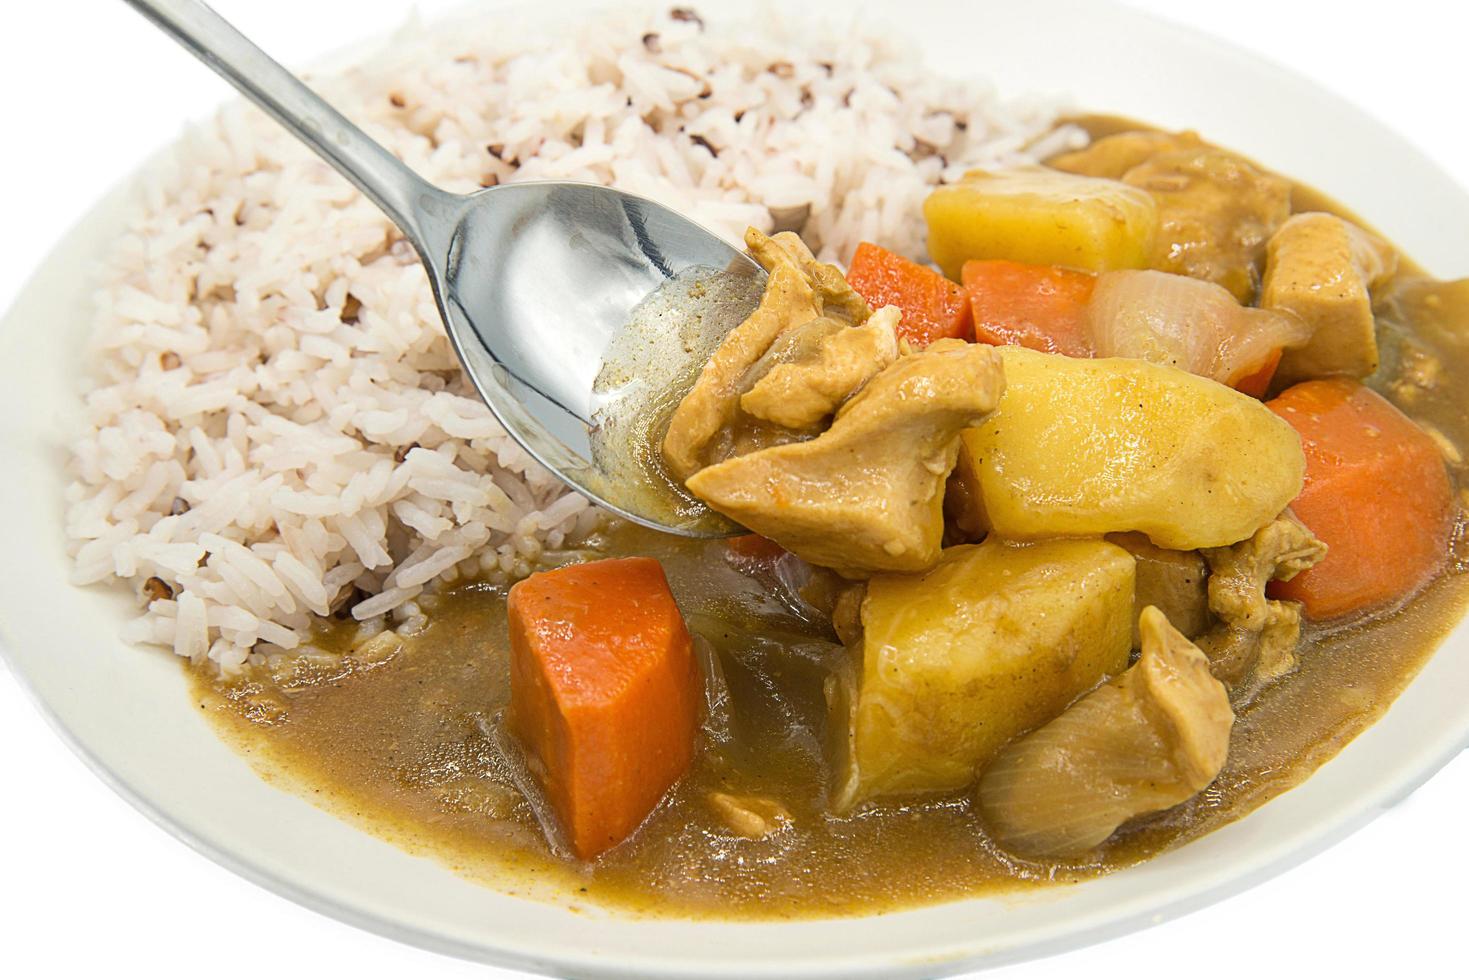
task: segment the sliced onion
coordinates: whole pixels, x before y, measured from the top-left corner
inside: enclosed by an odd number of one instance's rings
[[[1129,270],[1104,273],[1099,278],[1088,309],[1089,327],[1098,356],[1131,357],[1178,368],[1232,386],[1262,369],[1280,350],[1303,345],[1311,332],[1301,319],[1286,311],[1268,310],[1240,306],[1229,291],[1214,283],[1162,272]]]

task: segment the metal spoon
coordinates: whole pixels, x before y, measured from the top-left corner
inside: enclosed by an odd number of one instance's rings
[[[764,275],[745,253],[665,206],[609,188],[580,182],[512,182],[467,195],[452,194],[431,185],[355,126],[199,0],[126,0],[293,133],[376,203],[415,246],[429,277],[449,338],[475,387],[507,431],[541,464],[598,504],[646,526],[693,537],[728,535],[734,526],[690,496],[658,469],[654,412],[668,410],[667,386],[687,383],[720,339],[754,308]]]

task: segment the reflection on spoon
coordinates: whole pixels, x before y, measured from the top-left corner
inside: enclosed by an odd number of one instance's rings
[[[751,266],[728,270],[699,266],[677,273],[635,308],[626,326],[611,337],[592,388],[591,477],[599,486],[588,487],[606,499],[627,500],[624,508],[682,533],[706,536],[736,533],[739,526],[714,512],[687,491],[664,467],[660,445],[672,414],[726,334],[758,305],[765,277]]]

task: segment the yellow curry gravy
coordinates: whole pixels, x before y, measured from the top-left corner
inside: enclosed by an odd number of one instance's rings
[[[1469,546],[1458,532],[1444,572],[1405,607],[1333,630],[1309,625],[1301,639],[1299,669],[1240,708],[1225,768],[1213,786],[1181,806],[1128,824],[1086,863],[1019,861],[991,845],[966,793],[878,801],[840,819],[827,813],[823,682],[838,648],[828,625],[803,615],[768,575],[731,558],[724,543],[684,540],[619,525],[586,543],[595,554],[647,554],[661,559],[692,630],[710,644],[724,673],[728,711],[716,711],[693,768],[635,836],[589,865],[554,854],[521,791],[496,726],[509,694],[504,590],[485,584],[466,584],[424,599],[429,625],[411,637],[386,636],[343,655],[247,669],[243,676],[220,680],[212,666],[190,668],[194,697],[222,735],[268,779],[304,795],[363,829],[505,891],[576,905],[584,900],[639,913],[730,918],[781,918],[863,913],[1083,878],[1130,865],[1235,820],[1302,781],[1383,713],[1465,611],[1469,596]],[[1405,260],[1396,280],[1378,293],[1383,366],[1370,384],[1440,436],[1456,483],[1462,485],[1460,446],[1469,445],[1469,416],[1455,393],[1469,373],[1469,281],[1435,284]],[[708,801],[714,791],[777,800],[791,816],[787,827],[760,840],[738,836]],[[355,630],[349,624],[324,624],[316,648],[352,651]],[[1295,197],[1297,209],[1342,210],[1303,187]],[[1115,120],[1084,120],[1097,135],[1119,128]]]

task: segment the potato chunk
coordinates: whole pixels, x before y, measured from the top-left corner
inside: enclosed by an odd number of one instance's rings
[[[957,183],[936,189],[924,203],[929,253],[951,280],[959,281],[963,264],[971,259],[1007,259],[1027,263],[1096,271],[1146,267],[1157,220],[1155,204],[1147,193],[1115,181],[1081,176],[1038,167],[991,173],[976,170]]]
[[[1126,820],[1180,804],[1213,782],[1225,763],[1234,717],[1225,687],[1210,674],[1208,659],[1154,608],[1145,609],[1141,617],[1142,655],[1134,666],[1076,703],[1049,724],[1009,745],[984,773],[977,791],[978,806],[997,842],[1011,852],[1032,857],[1064,857],[1082,854],[1102,843]]]
[[[967,515],[1005,537],[1026,539],[1139,530],[1160,547],[1184,551],[1233,544],[1248,537],[1286,508],[1302,488],[1305,463],[1298,435],[1258,401],[1217,383],[1168,367],[1122,358],[1084,360],[1010,347],[1000,348],[1007,385],[997,410],[981,425],[964,433],[957,478],[971,481],[964,494],[971,504]]]
[[[1070,540],[1017,545],[991,540],[947,549],[938,565],[924,575],[873,577],[862,606],[863,641],[855,650],[852,675],[832,691],[837,783],[833,796],[838,811],[884,794],[952,790],[969,785],[979,767],[1012,738],[1048,721],[1102,678],[1126,668],[1130,645],[1134,560],[1124,549],[1099,540]]]

